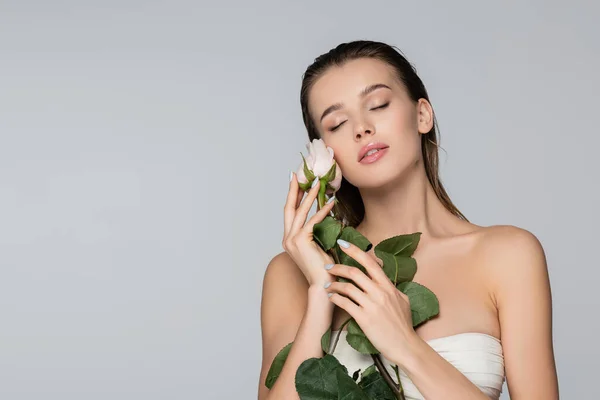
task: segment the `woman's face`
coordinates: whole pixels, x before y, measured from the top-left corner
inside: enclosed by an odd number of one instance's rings
[[[334,150],[334,155],[347,181],[360,188],[378,187],[399,177],[418,164],[422,157],[421,152],[420,133],[428,133],[432,126],[433,116],[430,105],[424,98],[415,103],[409,98],[404,87],[395,77],[393,69],[383,62],[375,59],[363,58],[348,62],[341,67],[333,67],[326,71],[314,84],[309,93],[309,109],[316,127],[325,143]],[[359,153],[363,147],[374,142],[382,143],[389,148],[374,156],[380,156],[376,161],[369,163],[360,160]],[[362,92],[368,88],[372,88],[366,94]]]

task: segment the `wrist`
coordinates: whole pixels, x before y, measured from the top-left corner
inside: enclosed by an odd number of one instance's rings
[[[311,286],[308,290],[308,300],[305,318],[311,321],[317,331],[323,333],[331,326],[334,310],[334,305],[328,298],[326,290],[321,286]]]
[[[308,308],[315,308],[320,309],[333,310],[334,304],[329,299],[328,294],[324,287],[322,283],[314,284],[309,286],[308,293]]]
[[[425,352],[428,346],[426,342],[418,336],[416,333],[410,335],[407,339],[402,342],[406,344],[398,349],[397,354],[394,355],[393,360],[397,366],[407,373],[411,372],[419,368],[419,364],[423,358]]]
[[[309,287],[315,291],[315,292],[319,292],[319,289],[324,289],[324,284],[327,282],[331,283],[331,282],[335,281],[335,276],[329,273],[324,269],[323,269],[322,273],[316,276],[311,277],[311,279],[309,282]]]

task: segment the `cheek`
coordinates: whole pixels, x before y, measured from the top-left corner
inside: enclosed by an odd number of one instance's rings
[[[354,148],[350,146],[342,140],[329,139],[326,144],[333,149],[334,153],[334,158],[342,170],[343,171],[349,167],[352,162],[356,161],[357,155]]]
[[[384,132],[395,132],[400,133],[405,136],[411,132],[418,133],[416,123],[415,116],[410,113],[406,110],[402,108],[388,114],[386,118],[382,119],[378,125],[378,127]]]
[[[390,137],[403,154],[408,155],[420,152],[420,144],[421,136],[418,131],[415,118],[414,116],[407,113],[400,112],[392,114],[388,119],[381,121],[383,123],[377,128],[384,132],[389,132],[393,134]]]

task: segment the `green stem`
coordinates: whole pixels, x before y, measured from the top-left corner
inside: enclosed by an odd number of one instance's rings
[[[340,260],[335,247],[333,247],[330,252],[330,254],[334,260],[336,264],[340,264]]]
[[[398,385],[394,382],[391,376],[385,367],[383,362],[381,358],[381,354],[371,354],[372,358],[374,361],[377,368],[382,375],[385,381],[392,391],[398,400],[405,400],[405,398],[402,386],[398,376]]]
[[[326,201],[326,196],[325,196],[327,188],[327,182],[324,182],[317,177],[317,178],[314,179],[319,179],[319,182],[320,186],[317,199],[318,199],[318,209],[316,210],[319,210],[325,205]]]
[[[351,320],[351,318],[349,319],[343,323],[337,332],[334,337],[333,343],[330,347],[328,354],[333,354],[337,345],[340,336],[343,329]]]
[[[402,385],[399,373],[399,367],[397,366],[393,366],[397,379],[399,388],[399,391],[401,395],[400,400],[404,400],[404,394]]]
[[[389,373],[385,367],[381,359],[379,354],[372,354],[371,356],[377,368],[381,374],[387,384],[397,398],[400,399],[401,392],[400,391],[398,385],[394,382]]]

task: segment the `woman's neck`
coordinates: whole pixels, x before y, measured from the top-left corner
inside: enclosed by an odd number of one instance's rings
[[[451,236],[472,229],[473,225],[459,218],[446,209],[437,196],[427,178],[423,166],[416,166],[414,170],[410,171],[398,181],[392,182],[386,187],[380,187],[375,190],[367,189],[360,189],[361,194],[365,208],[365,216],[362,222],[357,226],[357,230],[375,244],[391,236],[421,232],[421,238],[426,240]]]

